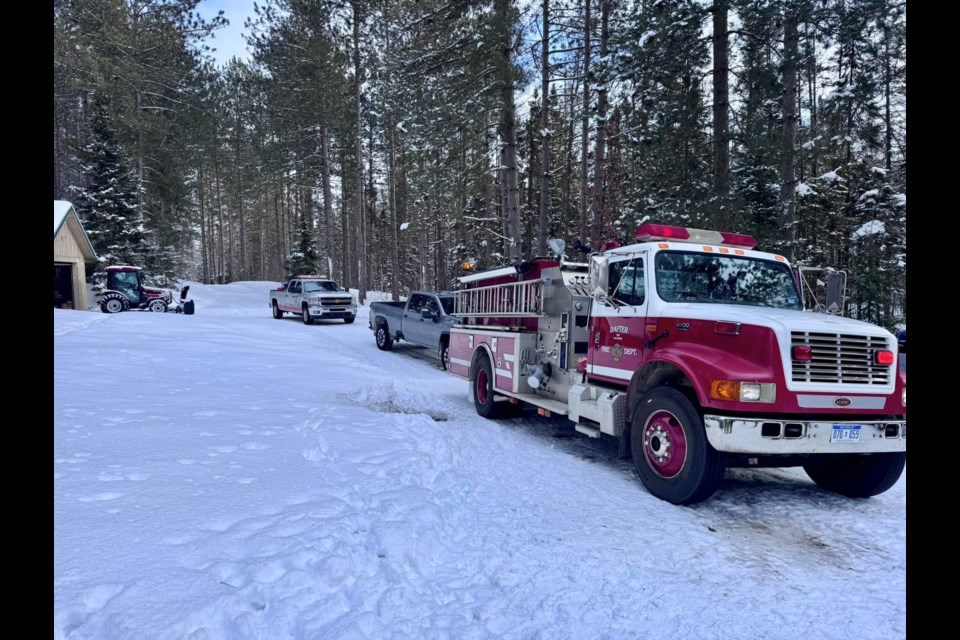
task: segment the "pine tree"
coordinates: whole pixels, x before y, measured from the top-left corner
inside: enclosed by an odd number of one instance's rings
[[[299,240],[297,247],[286,257],[285,264],[288,279],[297,275],[310,275],[317,274],[324,270],[321,266],[321,257],[314,241],[313,236],[304,219],[302,220],[298,234]],[[329,278],[331,274],[326,274]]]
[[[122,264],[144,267],[148,254],[156,253],[157,247],[147,239],[141,208],[143,190],[131,163],[129,154],[120,145],[115,125],[111,118],[108,98],[101,96],[94,101],[89,128],[89,142],[80,155],[80,163],[87,184],[71,186],[72,200],[98,256],[98,267]]]

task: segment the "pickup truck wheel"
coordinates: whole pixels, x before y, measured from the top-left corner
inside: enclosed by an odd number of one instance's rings
[[[314,324],[314,320],[309,311],[308,306],[304,305],[302,309],[302,319],[304,324],[309,325]]]
[[[344,318],[344,323],[347,324],[352,324],[355,320],[355,316],[351,317],[348,317]]]
[[[688,505],[704,501],[714,494],[722,482],[725,471],[724,458],[708,442],[699,410],[684,394],[675,388],[664,387],[651,390],[637,404],[630,425],[630,442],[635,468],[647,490],[656,497],[676,505]]]
[[[393,340],[389,333],[387,325],[385,323],[381,323],[376,327],[375,337],[377,346],[380,350],[387,351],[391,350],[393,345]]]
[[[439,351],[440,362],[442,370],[449,370],[449,343],[445,341],[440,344]]]
[[[473,369],[471,377],[472,393],[476,410],[480,416],[490,419],[502,417],[504,403],[495,402],[493,389],[494,377],[492,367],[488,357],[484,354],[474,361]]]
[[[275,300],[272,305],[272,310],[273,318],[278,319],[282,319],[284,314],[283,310],[280,310],[278,305]]]
[[[845,454],[823,456],[803,466],[804,470],[818,486],[826,490],[854,498],[867,498],[887,491],[898,481],[905,467],[906,452],[885,452],[865,455]]]

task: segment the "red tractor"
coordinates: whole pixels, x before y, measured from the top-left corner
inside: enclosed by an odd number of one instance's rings
[[[184,287],[181,293],[180,304],[173,306],[173,295],[169,290],[147,287],[143,285],[143,271],[141,267],[127,266],[112,266],[106,268],[107,277],[105,290],[99,293],[100,309],[105,313],[116,313],[133,309],[155,312],[182,311],[189,287]]]

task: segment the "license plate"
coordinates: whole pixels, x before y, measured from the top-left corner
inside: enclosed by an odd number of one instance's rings
[[[858,443],[860,440],[861,425],[834,425],[833,428],[831,438],[831,443]]]

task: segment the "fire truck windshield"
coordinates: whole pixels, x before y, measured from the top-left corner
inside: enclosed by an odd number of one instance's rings
[[[738,256],[676,251],[664,251],[657,254],[655,274],[657,290],[661,299],[668,302],[697,302],[772,307],[786,309],[802,310],[802,302],[790,270],[786,264],[772,261]]]

